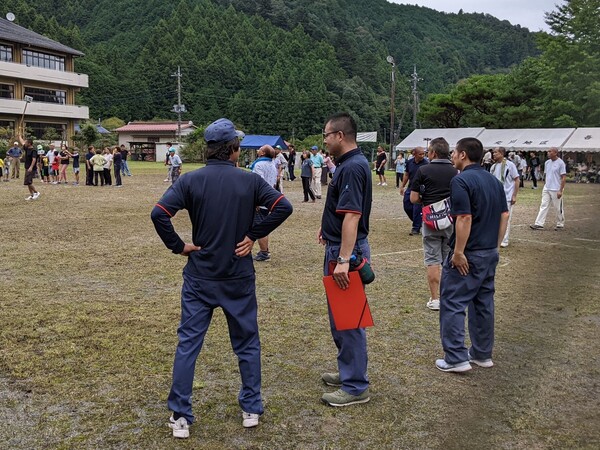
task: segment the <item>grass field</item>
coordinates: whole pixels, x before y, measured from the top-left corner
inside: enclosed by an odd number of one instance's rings
[[[167,424],[169,413],[166,407],[179,315],[179,291],[184,258],[169,253],[155,233],[148,214],[166,187],[162,164],[133,162],[123,188],[37,185],[42,194],[38,201],[25,202],[26,189],[20,182],[0,183],[0,422],[0,448],[157,448],[347,449],[352,448],[500,448],[505,449],[600,448],[600,302],[600,185],[566,185],[566,230],[556,233],[551,222],[544,231],[529,230],[539,206],[542,190],[522,189],[515,209],[510,247],[502,250],[496,282],[496,342],[493,369],[475,368],[464,376],[436,371],[433,361],[442,355],[437,314],[424,307],[428,296],[419,237],[408,237],[410,225],[402,210],[400,195],[394,187],[375,187],[370,239],[377,280],[367,288],[376,326],[368,331],[372,399],[369,404],[339,409],[323,406],[318,399],[327,388],[320,381],[321,372],[334,370],[336,353],[329,331],[321,277],[323,250],[315,241],[323,203],[302,204],[301,181],[285,184],[286,194],[295,207],[294,214],[271,236],[272,261],[256,264],[262,348],[264,413],[259,428],[243,430],[237,400],[239,376],[222,313],[216,313],[195,371],[194,410],[197,418],[188,441],[174,442]],[[184,211],[173,220],[178,231],[189,241],[191,224]]]

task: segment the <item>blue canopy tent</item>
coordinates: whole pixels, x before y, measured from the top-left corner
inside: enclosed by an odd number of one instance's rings
[[[283,150],[287,150],[288,148],[285,142],[281,136],[257,135],[246,135],[243,139],[241,143],[241,148],[248,149],[258,149],[264,145],[270,145],[275,148],[278,144]]]

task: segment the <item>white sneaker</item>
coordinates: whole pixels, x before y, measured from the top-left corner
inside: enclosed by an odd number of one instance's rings
[[[170,419],[169,427],[172,429],[173,437],[178,438],[189,438],[189,425],[187,421],[183,416],[178,419],[176,421],[172,415]]]
[[[245,428],[249,428],[256,427],[259,423],[259,414],[248,413],[243,411],[242,413],[243,423],[243,427]]]
[[[387,186],[387,183],[383,182],[385,183],[380,184],[383,186]]]
[[[438,299],[430,299],[427,303],[426,305],[429,309],[433,310],[437,310],[436,311],[440,309],[440,300]]]
[[[33,199],[33,196],[31,195],[29,196],[25,199],[25,200],[29,201]]]
[[[380,186],[383,184],[380,182],[376,185]]]
[[[162,181],[167,182],[171,181],[172,180],[166,179]]]
[[[506,242],[507,243],[503,242],[502,242],[500,246],[500,247],[505,248],[507,248],[509,244]]]
[[[32,197],[33,200],[37,199],[41,195],[40,192],[35,192]]]
[[[483,359],[479,360],[477,359],[473,359],[469,352],[468,354],[469,362],[478,365],[479,367],[490,368],[494,366],[494,364],[491,358]]]

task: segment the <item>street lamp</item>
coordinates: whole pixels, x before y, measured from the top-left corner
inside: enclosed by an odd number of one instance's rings
[[[390,117],[390,158],[394,157],[393,153],[394,147],[394,119],[395,87],[395,59],[390,55],[385,59],[391,66],[391,90]]]

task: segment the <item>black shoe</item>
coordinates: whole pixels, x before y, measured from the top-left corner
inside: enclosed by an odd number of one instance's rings
[[[530,224],[530,228],[533,230],[540,230],[544,228],[545,227],[535,224],[531,225]]]

